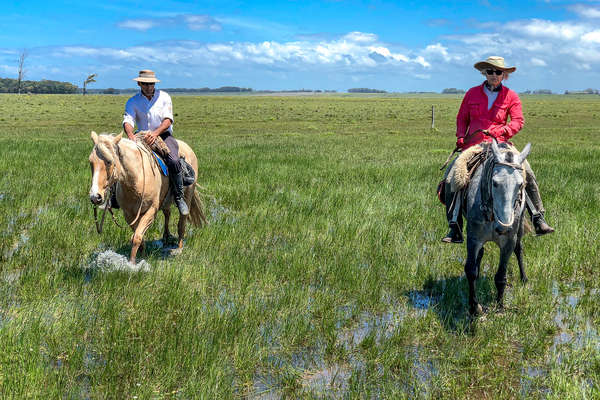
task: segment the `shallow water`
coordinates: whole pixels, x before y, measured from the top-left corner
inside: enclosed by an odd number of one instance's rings
[[[235,217],[230,209],[222,205],[214,198],[212,198],[210,203],[207,208],[208,208],[208,214],[207,216],[210,223],[219,223],[223,222],[231,224],[237,222],[237,218]]]
[[[151,266],[147,261],[143,260],[134,265],[134,264],[129,263],[128,258],[111,250],[104,250],[106,251],[97,252],[92,255],[91,260],[86,267],[87,269],[98,270],[105,272],[110,272],[117,271],[134,273],[137,272],[146,272],[150,271]]]
[[[20,234],[18,239],[14,242],[12,247],[4,253],[4,260],[8,260],[12,258],[14,254],[18,252],[21,248],[27,244],[30,238],[26,229]]]

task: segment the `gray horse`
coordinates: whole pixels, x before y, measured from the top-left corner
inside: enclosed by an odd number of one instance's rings
[[[503,308],[503,297],[506,284],[506,271],[510,256],[514,252],[517,258],[522,282],[526,282],[527,278],[524,270],[521,240],[524,231],[525,189],[524,174],[522,165],[530,151],[530,144],[527,144],[521,153],[511,151],[507,148],[500,149],[494,140],[490,146],[491,152],[485,162],[474,173],[467,189],[465,207],[465,213],[467,221],[467,256],[465,271],[469,286],[469,312],[473,315],[482,313],[482,307],[478,304],[475,293],[475,283],[480,274],[481,261],[484,253],[484,244],[489,241],[495,242],[500,247],[500,258],[498,270],[494,278],[497,291],[497,302],[499,307]]]

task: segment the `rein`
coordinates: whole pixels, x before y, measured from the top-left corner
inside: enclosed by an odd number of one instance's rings
[[[109,184],[108,186],[109,188],[108,194],[105,201],[101,219],[100,222],[98,220],[97,205],[93,205],[94,219],[96,227],[98,234],[102,233],[106,213],[107,209],[111,215],[112,219],[117,226],[124,229],[117,221],[112,211],[112,207],[111,200],[114,190],[114,185],[116,178],[116,165],[113,164],[112,171],[108,180]]]

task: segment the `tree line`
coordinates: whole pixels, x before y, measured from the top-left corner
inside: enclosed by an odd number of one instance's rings
[[[70,83],[50,80],[32,81],[24,80],[19,83],[19,79],[0,78],[0,93],[25,93],[48,94],[70,94],[78,92],[78,87]]]

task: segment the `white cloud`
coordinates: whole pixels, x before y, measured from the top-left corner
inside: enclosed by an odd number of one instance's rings
[[[221,24],[215,19],[208,15],[182,14],[181,15],[171,16],[153,19],[130,19],[122,21],[116,24],[118,27],[124,29],[130,29],[144,31],[154,28],[161,27],[178,27],[184,25],[191,30],[201,30],[220,31],[222,28]]]
[[[529,21],[516,21],[506,24],[506,29],[510,31],[517,32],[531,37],[556,39],[561,40],[571,40],[578,37],[586,31],[586,27],[582,24],[566,22],[556,22],[537,19],[533,19]]]
[[[136,20],[126,20],[121,22],[117,24],[119,28],[127,29],[131,29],[136,30],[145,31],[154,27],[158,26],[158,24],[151,20],[143,20],[140,19]]]
[[[542,67],[547,66],[547,64],[544,60],[537,58],[533,58],[531,59],[531,63],[533,66],[537,66]]]
[[[583,42],[596,43],[600,43],[600,30],[596,30],[587,33],[582,36],[581,39]]]
[[[585,4],[576,4],[569,7],[570,11],[571,10],[580,16],[586,18],[595,19],[600,18],[600,10],[597,6],[593,6]]]

